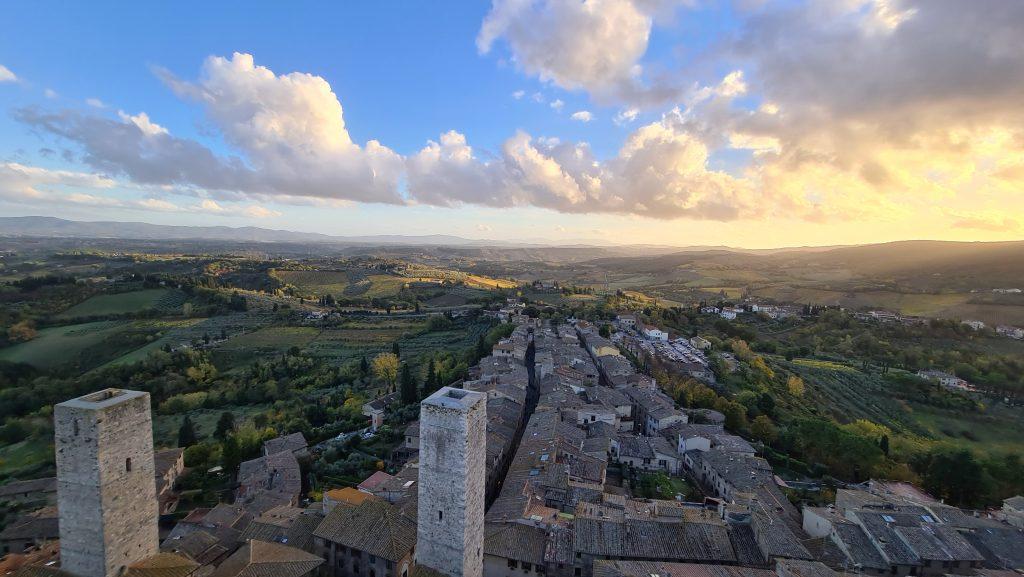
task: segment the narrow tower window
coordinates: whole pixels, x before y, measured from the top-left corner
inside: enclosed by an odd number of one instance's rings
[[[130,472],[132,469],[132,463],[131,458],[126,458],[125,463],[125,468],[126,472]]]
[[[440,509],[438,512],[438,518],[439,522],[443,520],[443,513]]]

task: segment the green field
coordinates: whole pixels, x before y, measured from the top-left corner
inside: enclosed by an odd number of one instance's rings
[[[960,412],[919,405],[912,405],[913,416],[915,420],[928,430],[929,434],[935,439],[972,448],[983,453],[1019,452],[1024,440],[1024,413],[1018,407],[1008,407],[999,403],[995,403],[986,407],[985,411]]]
[[[474,345],[480,336],[486,333],[489,327],[481,322],[461,327],[457,327],[447,331],[436,331],[419,333],[399,341],[403,357],[408,358],[413,358],[422,354],[438,351],[460,352]]]
[[[60,314],[58,318],[65,319],[126,314],[139,312],[144,310],[157,308],[170,311],[176,309],[180,310],[181,305],[184,301],[184,295],[178,291],[169,289],[148,289],[123,293],[111,294],[103,294],[92,297],[72,307]]]
[[[174,347],[197,338],[201,338],[203,333],[201,327],[209,324],[210,319],[192,318],[170,321],[149,321],[157,332],[152,341],[141,347],[127,353],[105,364],[100,368],[129,364],[145,360],[151,353],[158,350],[166,344]],[[212,326],[207,328],[212,331]],[[218,332],[212,332],[215,336]]]
[[[259,358],[269,355],[276,355],[287,351],[293,347],[303,348],[321,332],[318,328],[299,326],[271,326],[233,337],[212,349],[217,366],[222,369],[227,369],[248,364]]]
[[[805,381],[805,395],[795,403],[799,410],[812,413],[821,412],[841,423],[848,423],[861,418],[886,426],[895,431],[918,435],[927,433],[923,427],[915,421],[907,406],[898,400],[891,397],[888,391],[888,383],[879,375],[867,374],[848,366],[828,362],[799,359],[793,362],[779,362],[787,370],[800,376]]]
[[[204,332],[216,336],[220,331],[210,319],[144,319],[131,321],[100,321],[40,329],[35,339],[0,350],[0,360],[25,363],[41,369],[59,369],[63,367],[74,367],[84,372],[96,368],[145,360],[149,353],[167,344],[175,346],[201,338]],[[229,319],[233,317],[219,317]]]
[[[386,298],[396,296],[402,288],[408,284],[416,282],[419,279],[377,274],[373,274],[359,280],[349,285],[345,290],[343,294],[349,297],[380,298]]]
[[[129,323],[122,321],[100,321],[41,329],[35,339],[9,347],[0,350],[0,360],[12,362],[22,362],[43,369],[53,368],[69,362],[87,349],[99,345],[125,328]]]
[[[890,387],[895,386],[878,374],[867,374],[852,367],[827,361],[798,359],[790,363],[779,363],[803,378],[806,387],[804,397],[792,403],[797,411],[824,414],[844,424],[860,419],[866,419],[912,438],[946,442],[969,447],[981,453],[998,453],[1018,450],[1024,442],[1024,411],[1017,407],[1009,407],[1000,403],[989,403],[985,410],[955,410],[896,398]]]
[[[293,285],[303,292],[317,296],[330,295],[341,296],[351,283],[350,275],[344,271],[289,270],[274,270],[273,275],[288,284]]]
[[[423,330],[425,323],[418,319],[386,319],[381,321],[371,320],[348,323],[342,327],[325,329],[309,344],[308,351],[314,355],[330,359],[335,362],[342,363],[364,355],[369,356],[390,350],[392,343],[412,336]]]
[[[49,443],[36,441],[22,441],[8,446],[0,447],[0,480],[8,477],[23,478],[32,478],[40,475],[41,469],[48,468],[54,459],[53,445]]]
[[[326,329],[307,346],[310,354],[329,359],[333,362],[341,364],[364,356],[371,357],[377,353],[390,351],[393,341],[398,341],[402,358],[413,359],[425,353],[445,351],[459,352],[475,344],[479,336],[486,332],[487,325],[480,323],[458,326],[446,331],[426,331],[424,321],[410,320],[399,322],[392,320],[382,320],[347,324],[341,328]]]

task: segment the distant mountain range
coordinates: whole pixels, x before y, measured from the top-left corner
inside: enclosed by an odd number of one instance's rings
[[[479,241],[448,235],[405,236],[401,235],[378,235],[343,237],[321,234],[269,229],[257,227],[195,226],[158,225],[140,222],[87,221],[75,221],[52,217],[38,216],[0,217],[0,234],[10,236],[54,237],[61,238],[96,238],[146,240],[217,240],[238,242],[299,243],[403,244],[420,245],[443,245],[462,246],[478,244],[497,244],[499,241]]]
[[[689,267],[697,261],[714,262],[715,266],[748,267],[755,269],[843,268],[868,277],[883,277],[929,275],[988,275],[1021,278],[1024,274],[1024,241],[994,242],[905,241],[855,246],[794,247],[767,249],[748,249],[724,246],[614,245],[597,242],[562,243],[533,239],[523,242],[471,239],[450,235],[385,235],[339,236],[251,227],[157,225],[143,222],[77,221],[41,216],[0,217],[0,236],[75,239],[100,239],[154,241],[209,241],[231,243],[280,243],[328,245],[357,247],[382,247],[389,252],[411,250],[402,247],[430,247],[494,259],[577,261],[592,259],[591,264],[616,270],[650,273]]]

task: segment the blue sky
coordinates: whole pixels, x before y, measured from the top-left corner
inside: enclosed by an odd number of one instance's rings
[[[184,224],[252,225],[340,234],[443,233],[482,238],[764,246],[889,240],[902,237],[1007,238],[1020,236],[1019,215],[996,214],[1004,182],[949,176],[984,165],[1003,175],[1022,159],[982,149],[995,133],[1020,128],[1013,122],[992,122],[961,158],[943,158],[948,169],[911,165],[921,160],[885,143],[887,118],[844,118],[840,94],[800,92],[801,73],[831,57],[839,70],[849,49],[868,54],[881,42],[913,54],[914,24],[943,16],[924,3],[875,0],[847,1],[848,9],[821,8],[829,2],[709,2],[606,0],[536,0],[532,3],[408,3],[236,4],[189,2],[128,7],[122,3],[17,3],[6,6],[0,56],[0,138],[0,210],[8,214],[44,214],[91,220],[108,219]],[[232,156],[252,172],[246,184],[210,185],[211,176],[168,152],[193,144],[214,156],[228,173]],[[349,153],[332,149],[333,138],[303,133],[303,120],[336,103],[344,110],[344,131],[358,149]],[[949,200],[934,212],[941,225],[907,231],[892,223],[911,216],[923,190]],[[259,76],[265,68],[271,76],[266,91],[283,90],[277,101],[247,92],[246,100],[214,101]],[[334,95],[306,102],[291,73],[326,81]],[[138,166],[148,161],[182,163],[179,177],[140,179]],[[251,55],[254,66],[210,80],[210,58],[235,66],[234,53]],[[831,150],[854,123],[878,128],[850,150],[881,152]],[[156,125],[138,147],[113,150],[117,131]],[[863,64],[881,77],[861,80],[867,86],[885,86],[894,74],[882,60]],[[288,131],[253,134],[254,119],[284,119]],[[70,128],[85,117],[107,120],[104,134]],[[809,38],[834,42],[805,46],[786,27],[792,21]],[[895,106],[923,108],[902,86]],[[945,111],[949,131],[959,130],[961,109]],[[857,84],[857,78],[814,78],[823,85]],[[496,30],[486,52],[477,41],[489,24]],[[374,161],[367,142],[377,141],[387,150]],[[820,158],[819,165],[794,167],[793,158]],[[420,152],[430,140],[438,144],[435,159]],[[963,68],[999,64],[974,61]],[[140,112],[154,125],[138,125]],[[866,178],[869,172],[900,178]]]
[[[518,128],[538,134],[589,142],[599,154],[613,154],[627,131],[611,122],[616,106],[596,107],[584,91],[565,91],[517,73],[504,49],[488,55],[478,54],[474,38],[490,6],[484,2],[455,2],[442,12],[432,3],[325,3],[285,6],[275,2],[240,11],[237,4],[189,2],[147,6],[144,13],[126,9],[121,2],[62,3],[60,10],[41,10],[30,2],[5,8],[5,19],[14,24],[0,38],[0,60],[32,83],[18,91],[6,90],[0,97],[7,107],[15,105],[81,106],[87,98],[98,98],[110,107],[133,113],[142,110],[179,134],[204,139],[202,111],[178,98],[151,72],[154,66],[164,67],[182,78],[194,78],[206,56],[247,52],[261,64],[280,74],[296,71],[322,76],[328,81],[344,107],[346,124],[357,143],[375,138],[401,153],[412,153],[445,130],[460,129],[482,148],[494,149]],[[662,29],[649,49],[652,56],[671,56],[679,47],[671,40],[682,35]],[[7,116],[0,127],[24,149],[36,148],[38,141]],[[569,119],[569,112],[592,109],[598,120],[586,126]],[[54,102],[40,102],[39,94],[48,87],[60,95]],[[560,115],[548,106],[556,98],[566,103]],[[518,90],[526,90],[526,97],[518,101],[511,95]],[[544,104],[530,99],[537,92],[545,98]]]

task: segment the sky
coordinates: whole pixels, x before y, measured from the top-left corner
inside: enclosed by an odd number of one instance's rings
[[[31,2],[6,5],[0,37],[0,214],[196,225],[254,226],[340,235],[439,234],[509,241],[764,247],[870,243],[905,239],[1014,240],[1024,236],[1024,2],[1016,0],[659,0],[497,0],[486,2],[274,3],[159,3],[128,10],[122,2]]]

